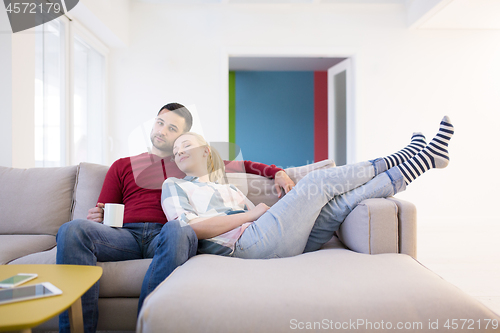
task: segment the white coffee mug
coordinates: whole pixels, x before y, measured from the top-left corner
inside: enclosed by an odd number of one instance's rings
[[[123,225],[124,211],[124,205],[122,204],[117,204],[107,203],[103,209],[104,209],[104,217],[103,224],[113,227],[122,227]]]

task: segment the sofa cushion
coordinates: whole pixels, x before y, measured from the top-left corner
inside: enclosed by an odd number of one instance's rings
[[[410,256],[399,254],[366,255],[339,249],[313,252],[289,258],[262,260],[255,260],[203,255],[196,256],[180,267],[149,295],[145,302],[138,319],[137,332],[240,332],[289,332],[295,330],[319,331],[323,329],[330,331],[341,330],[337,325],[347,325],[344,330],[369,332],[394,331],[398,322],[407,323],[422,323],[421,327],[416,326],[405,331],[429,331],[429,322],[439,321],[439,332],[450,332],[443,325],[448,320],[463,318],[473,321],[500,320],[499,316],[480,303],[420,264]],[[306,328],[307,323],[333,323],[334,327]],[[391,322],[391,329],[380,329],[382,320],[386,328]],[[349,326],[351,321],[358,325],[358,320],[363,321],[358,327]],[[371,329],[365,326],[368,322],[372,325]]]
[[[100,280],[100,290],[99,297],[139,297],[144,277],[152,259],[140,259],[138,260],[131,260],[115,262],[98,262],[98,266],[103,267],[103,274]]]
[[[49,235],[0,235],[0,264],[5,264],[22,257],[26,256],[30,254],[48,250],[56,246],[56,241],[55,236]]]
[[[78,167],[76,183],[74,193],[74,200],[71,219],[86,218],[89,209],[96,205],[108,167],[103,165],[88,163],[81,163]],[[279,200],[278,195],[274,186],[274,180],[263,177],[257,175],[241,173],[227,173],[228,181],[238,187],[255,204],[263,202],[271,206]],[[335,166],[334,162],[330,160],[326,160],[304,166],[289,168],[285,170],[292,180],[296,183],[308,173],[316,169],[327,168]]]
[[[105,176],[109,168],[108,166],[90,163],[81,163],[78,167],[77,175],[74,192],[74,197],[71,220],[78,219],[86,219],[88,212],[88,210],[96,205],[99,195],[101,191]]]
[[[302,166],[289,168],[285,169],[285,171],[290,178],[296,183],[299,181],[306,175],[312,171],[320,169],[335,167],[335,162],[332,160],[325,160]]]
[[[52,249],[45,251],[33,253],[19,258],[10,262],[9,264],[56,264],[56,259],[57,247],[53,247]]]
[[[273,179],[269,179],[258,175],[241,173],[228,173],[227,176],[229,183],[233,184],[241,190],[254,204],[263,203],[271,206],[279,200],[278,194],[274,185],[275,184]],[[330,160],[326,160],[303,166],[284,169],[285,171],[296,184],[299,181],[308,173],[315,170],[320,169],[334,167],[335,163]]]
[[[229,183],[235,185],[239,189],[247,196],[250,201],[256,205],[262,202],[270,206],[271,206],[279,200],[278,195],[274,187],[274,180],[270,179],[260,176],[252,174],[238,173],[227,173],[227,179]]]
[[[45,234],[56,235],[58,228],[64,223],[70,220],[71,214],[71,206],[77,166],[68,166],[70,167],[21,169],[0,167],[0,223],[0,234]]]

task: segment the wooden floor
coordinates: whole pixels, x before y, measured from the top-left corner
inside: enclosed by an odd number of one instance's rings
[[[473,221],[468,220],[454,221],[440,219],[436,220],[422,218],[418,218],[417,245],[417,260],[431,270],[475,298],[500,315],[500,219]]]

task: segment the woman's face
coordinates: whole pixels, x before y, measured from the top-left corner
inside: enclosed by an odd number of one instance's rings
[[[207,164],[208,148],[205,146],[201,146],[196,137],[189,134],[185,134],[176,139],[174,143],[173,150],[175,162],[179,169],[187,175],[199,177],[207,174]]]

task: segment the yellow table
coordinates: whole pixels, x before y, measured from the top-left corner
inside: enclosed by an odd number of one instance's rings
[[[45,298],[31,300],[4,304],[0,305],[0,331],[16,331],[31,332],[31,328],[36,326],[63,312],[63,311],[68,310],[70,318],[71,332],[84,332],[81,301],[80,297],[96,282],[98,281],[102,274],[102,268],[94,266],[60,265],[0,265],[0,281],[18,273],[34,273],[39,274],[37,278],[26,283],[20,286],[31,285],[46,282],[51,283],[62,291],[62,295],[53,296]]]

